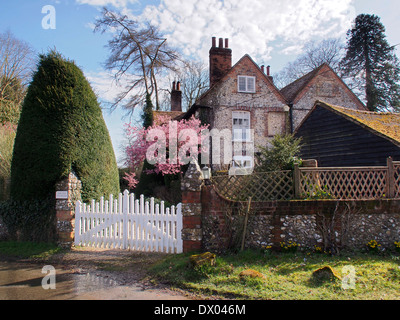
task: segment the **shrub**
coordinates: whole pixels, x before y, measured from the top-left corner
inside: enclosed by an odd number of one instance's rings
[[[301,146],[301,139],[297,139],[292,135],[276,135],[271,142],[272,146],[270,147],[260,147],[260,153],[258,156],[259,166],[255,169],[260,172],[274,171],[285,170],[292,170],[295,163],[301,164],[301,160],[297,157],[300,152]]]
[[[56,240],[55,209],[55,199],[50,197],[42,200],[16,201],[10,200],[0,203],[0,216],[7,227],[8,236],[13,240],[39,242],[53,242]]]
[[[11,199],[16,200],[36,200],[45,199],[50,195],[54,195],[56,182],[64,178],[73,170],[82,182],[82,199],[86,201],[93,199],[99,199],[102,195],[117,194],[119,190],[119,181],[117,165],[109,133],[105,124],[97,98],[84,76],[82,71],[72,62],[65,59],[57,52],[51,52],[46,55],[40,55],[40,61],[24,101],[16,137],[11,170]]]

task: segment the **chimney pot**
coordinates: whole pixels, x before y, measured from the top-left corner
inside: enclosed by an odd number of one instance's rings
[[[262,73],[265,73],[265,66],[263,65],[262,64],[261,69]]]
[[[223,38],[219,38],[219,48],[223,48]]]
[[[267,66],[267,75],[270,76],[270,66]]]
[[[182,93],[180,90],[180,83],[178,80],[177,84],[174,80],[173,83],[173,85],[171,93],[171,111],[182,111]]]
[[[215,48],[216,46],[216,37],[212,37],[212,47]]]
[[[229,48],[229,40],[227,37],[225,40],[225,48]]]

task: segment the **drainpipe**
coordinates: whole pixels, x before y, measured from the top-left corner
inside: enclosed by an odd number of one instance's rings
[[[294,131],[293,124],[293,103],[289,103],[289,115],[290,127],[290,131],[292,135]]]

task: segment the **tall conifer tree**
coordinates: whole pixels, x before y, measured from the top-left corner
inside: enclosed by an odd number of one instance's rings
[[[342,62],[343,71],[346,75],[357,79],[362,78],[363,87],[367,108],[371,111],[400,111],[400,68],[399,61],[395,53],[395,48],[387,42],[385,34],[385,28],[377,15],[360,14],[356,18],[353,28],[347,32],[347,53]]]
[[[74,62],[66,60],[58,52],[51,52],[46,55],[41,55],[38,68],[29,87],[23,105],[15,142],[11,170],[11,197],[15,200],[39,200],[54,195],[56,183],[68,175],[71,171],[75,172],[82,182],[82,199],[86,201],[119,193],[119,178],[117,165],[111,139],[103,117],[101,109],[96,96],[90,86],[83,73]]]

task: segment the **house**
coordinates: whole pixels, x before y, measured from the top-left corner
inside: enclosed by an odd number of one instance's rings
[[[252,167],[254,163],[254,155],[260,146],[266,147],[275,135],[293,132],[311,109],[317,99],[323,99],[331,103],[343,105],[356,110],[366,110],[364,105],[327,64],[323,65],[280,90],[276,87],[270,74],[270,67],[258,66],[248,54],[244,55],[236,64],[232,65],[232,51],[229,47],[228,39],[219,39],[218,46],[216,37],[213,37],[209,55],[209,72],[210,84],[209,88],[186,113],[179,115],[174,119],[188,119],[193,115],[220,132],[229,132],[234,145],[231,161],[225,162],[224,152],[225,148],[217,139],[211,139],[211,149],[219,150],[220,155],[218,165],[213,165],[214,170],[225,169],[231,165],[236,166]],[[173,112],[182,111],[172,105]],[[216,163],[214,159],[210,159],[212,164]]]
[[[288,133],[290,129],[289,120],[289,108],[285,98],[273,83],[272,77],[268,74],[269,68],[259,67],[247,53],[234,65],[232,65],[232,51],[228,45],[228,39],[220,39],[217,47],[216,37],[212,37],[212,46],[209,52],[210,66],[210,87],[196,102],[188,111],[184,117],[187,118],[194,115],[208,123],[211,129],[216,129],[220,131],[231,132],[234,142],[246,144],[243,149],[233,155],[233,160],[241,166],[253,166],[253,152],[257,150],[258,146],[265,146],[275,135]],[[223,151],[221,146],[221,166],[215,164],[214,168],[226,168],[228,164],[224,164]],[[254,131],[254,136],[250,136],[250,130]]]
[[[296,137],[301,137],[304,145],[301,151],[301,157],[305,159],[316,159],[318,162],[318,166],[324,167],[381,166],[386,165],[386,158],[391,157],[398,162],[400,159],[400,114],[388,113],[380,113],[358,110],[336,106],[318,100],[294,133]]]
[[[365,106],[353,92],[348,87],[343,81],[332,69],[328,64],[325,63],[312,71],[283,88],[281,92],[285,97],[290,108],[291,112],[291,118],[292,132],[296,129],[312,108],[316,100],[321,100],[334,105],[342,105],[355,110],[368,110]]]

